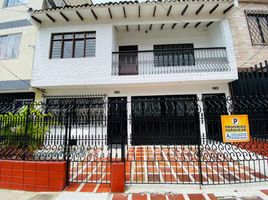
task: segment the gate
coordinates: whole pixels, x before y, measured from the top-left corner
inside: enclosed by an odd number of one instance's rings
[[[72,183],[110,183],[110,166],[112,162],[125,162],[125,183],[133,184],[225,184],[259,182],[268,180],[268,143],[267,139],[268,133],[268,96],[226,98],[222,97],[208,96],[201,101],[194,96],[133,97],[131,102],[127,102],[125,98],[110,98],[107,103],[104,97],[84,97],[48,98],[45,103],[37,103],[29,102],[20,108],[12,109],[8,114],[5,109],[13,106],[2,104],[0,118],[0,159],[51,161],[68,160],[67,180]],[[224,143],[219,139],[220,119],[223,110],[230,114],[250,114],[249,120],[251,132],[251,141],[246,143]]]

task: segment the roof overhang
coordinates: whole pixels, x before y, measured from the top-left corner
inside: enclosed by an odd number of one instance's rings
[[[143,2],[133,1],[113,2],[97,4],[86,4],[73,6],[69,6],[37,10],[29,10],[32,20],[41,26],[51,26],[54,24],[61,25],[75,24],[78,22],[83,23],[96,24],[109,23],[116,26],[144,24],[172,24],[181,23],[185,25],[188,23],[205,23],[209,24],[211,22],[218,21],[224,18],[235,6],[235,0],[202,0],[198,1],[194,0],[167,0],[165,1],[149,1]]]

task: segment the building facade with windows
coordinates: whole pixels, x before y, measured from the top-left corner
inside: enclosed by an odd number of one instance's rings
[[[33,25],[29,19],[29,14],[28,12],[29,8],[38,9],[49,8],[53,6],[65,6],[64,1],[58,0],[54,1],[40,0],[0,0],[0,102],[19,100],[27,99],[34,100],[34,99],[41,100],[42,98],[42,93],[40,89],[31,86],[32,70],[36,39],[38,29]],[[77,1],[77,3],[83,3],[86,1]]]
[[[229,21],[230,23],[233,40],[236,57],[236,61],[238,69],[251,67],[265,60],[267,60],[268,50],[267,46],[268,42],[268,2],[264,0],[240,0],[239,5],[237,10],[229,16]]]
[[[30,15],[31,19],[38,29],[32,80],[32,86],[45,89],[45,98],[50,102],[58,104],[70,103],[70,98],[78,104],[78,100],[84,103],[85,99],[78,95],[94,95],[87,98],[99,102],[111,102],[118,99],[130,102],[137,100],[156,100],[165,102],[171,99],[200,99],[217,97],[222,98],[229,95],[228,83],[237,79],[237,69],[230,26],[226,16],[237,7],[237,2],[232,0],[206,1],[206,3],[197,1],[135,2],[134,1],[114,3],[85,4],[44,9],[30,9]],[[155,112],[160,120],[166,113],[166,104],[148,104],[142,105],[128,104],[127,108],[120,111],[125,113],[126,119],[138,113],[143,109],[147,110],[144,114],[145,119]],[[105,113],[105,106],[94,107],[94,112]],[[128,134],[131,134],[131,122],[127,121]],[[183,115],[186,117],[192,115],[186,109]],[[109,113],[116,113],[115,109]]]
[[[0,3],[0,96],[1,102],[19,100],[28,99],[33,100],[35,99],[35,95],[38,91],[30,86],[34,53],[35,49],[35,41],[37,33],[37,28],[32,25],[28,18],[28,11],[29,7],[38,8],[42,8],[42,1],[22,0],[1,0]]]

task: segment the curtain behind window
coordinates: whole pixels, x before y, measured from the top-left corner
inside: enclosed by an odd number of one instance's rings
[[[5,57],[6,48],[8,39],[8,36],[1,36],[0,39],[0,59],[4,59]]]
[[[28,0],[6,0],[6,7],[16,6],[28,3]]]
[[[0,37],[0,59],[13,59],[17,58],[17,57],[19,53],[21,37],[21,34],[11,34],[13,35],[1,36]]]

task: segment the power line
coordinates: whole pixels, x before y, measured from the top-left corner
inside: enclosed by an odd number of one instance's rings
[[[1,60],[0,62],[0,67],[1,67],[8,72],[14,76],[28,86],[32,88],[35,88],[43,93],[44,91],[45,90],[37,87],[32,87],[28,82],[21,78],[16,74],[6,67],[6,66]]]
[[[25,84],[30,87],[32,86],[26,81],[21,78],[10,70],[8,69],[4,63],[0,61],[0,65],[1,63],[0,67],[1,67],[8,72],[17,78]]]
[[[239,66],[240,67],[242,67],[251,61],[264,49],[265,45],[263,45],[250,59]]]

